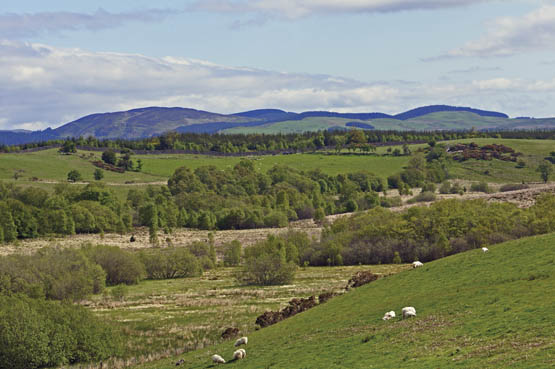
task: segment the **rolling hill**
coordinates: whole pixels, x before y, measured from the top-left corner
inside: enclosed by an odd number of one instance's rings
[[[249,336],[246,359],[236,362],[229,362],[225,367],[258,368],[546,368],[555,365],[555,333],[553,329],[555,282],[555,234],[526,238],[491,246],[488,253],[474,250],[428,263],[421,267],[384,278],[354,290],[277,324],[257,331]],[[230,360],[234,349],[232,340],[219,345],[191,352],[182,356],[142,365],[141,369],[161,369],[175,367],[175,360],[184,358],[183,368],[211,368],[210,355],[217,353]],[[386,311],[394,310],[399,314],[403,306],[415,306],[418,317],[405,320],[398,318],[388,321],[380,320]]]
[[[514,129],[555,128],[555,118],[536,119],[532,118],[524,118],[510,119],[506,114],[464,107],[456,107],[444,105],[434,105],[414,109],[395,115],[380,113],[340,113],[324,111],[312,111],[297,113],[274,109],[261,109],[225,115],[198,110],[175,107],[149,107],[123,111],[88,115],[54,129],[49,128],[43,131],[0,131],[0,144],[11,145],[70,137],[93,136],[102,139],[135,139],[155,136],[171,131],[197,133],[267,133],[289,133],[322,130],[342,130],[354,128],[388,130],[459,130],[475,128],[480,129]]]

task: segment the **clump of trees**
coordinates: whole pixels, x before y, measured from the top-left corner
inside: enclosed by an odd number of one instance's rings
[[[133,215],[129,206],[124,202],[118,199],[112,191],[100,184],[90,184],[84,187],[78,187],[61,184],[54,186],[54,192],[50,193],[41,188],[17,186],[0,181],[0,242],[9,242],[19,239],[32,238],[48,235],[68,235],[79,233],[127,232],[132,226]]]
[[[170,178],[167,187],[149,187],[146,191],[130,190],[128,194],[128,202],[137,212],[136,223],[149,227],[154,238],[156,228],[169,232],[176,227],[184,227],[206,229],[242,229],[266,227],[283,227],[293,220],[314,218],[320,221],[328,214],[370,209],[380,204],[376,191],[385,190],[385,184],[382,179],[369,172],[363,171],[346,175],[330,176],[318,170],[303,172],[284,166],[275,166],[266,173],[256,170],[252,160],[241,160],[233,169],[220,170],[213,166],[204,166],[194,170],[184,167],[178,168]]]
[[[51,367],[82,362],[100,361],[109,357],[122,355],[124,346],[122,334],[115,328],[95,317],[91,312],[80,306],[61,302],[30,298],[19,294],[9,295],[0,294],[0,369],[30,369]]]
[[[509,203],[489,203],[483,200],[444,200],[433,203],[430,207],[413,207],[402,213],[395,213],[379,208],[348,218],[341,218],[325,229],[320,243],[310,243],[308,249],[299,254],[301,263],[306,260],[312,265],[346,265],[390,263],[400,260],[407,262],[416,260],[428,261],[482,246],[536,234],[546,233],[555,231],[555,195],[544,195],[537,199],[536,204],[526,210]]]

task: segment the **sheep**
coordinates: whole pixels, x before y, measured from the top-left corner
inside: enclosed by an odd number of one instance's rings
[[[246,351],[243,349],[237,349],[233,354],[233,358],[234,360],[238,360],[242,359],[246,357]]]
[[[238,339],[237,339],[234,345],[236,347],[237,347],[244,344],[246,345],[248,342],[248,338],[246,337],[242,337]]]
[[[396,316],[395,312],[393,311],[389,311],[388,313],[387,311],[382,319],[385,321],[386,320],[390,320],[391,318],[395,318]]]
[[[219,364],[223,364],[227,362],[220,356],[221,355],[215,354],[212,357],[212,361],[215,363]]]
[[[406,318],[412,317],[416,316],[416,311],[414,307],[405,307],[402,309],[402,313],[403,319]]]
[[[414,269],[415,268],[420,267],[424,265],[422,262],[418,261],[414,261],[412,264]]]
[[[490,250],[486,247],[482,247],[482,250],[484,253],[489,251]]]

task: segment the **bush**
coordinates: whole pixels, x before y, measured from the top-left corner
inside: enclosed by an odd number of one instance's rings
[[[105,323],[94,317],[92,313],[80,306],[64,303],[34,299],[23,296],[0,296],[0,369],[32,369],[46,367],[53,367],[80,362],[99,361],[112,356],[121,355],[123,346],[120,333]]]
[[[43,249],[33,255],[13,255],[0,258],[0,291],[7,293],[21,293],[33,297],[38,297],[59,300],[80,300],[94,293],[100,293],[104,288],[106,275],[100,266],[90,261],[81,250],[66,249],[62,250],[54,249]]]
[[[482,182],[478,183],[473,183],[470,188],[471,191],[475,192],[479,192],[490,193],[492,192],[489,186],[486,182]]]
[[[436,189],[436,185],[434,183],[428,182],[429,183],[425,183],[422,187],[421,192],[428,192],[435,193],[437,188]]]
[[[79,171],[75,170],[70,170],[72,171],[68,172],[67,179],[69,182],[77,182],[81,180],[82,180],[82,176]]]
[[[446,181],[442,183],[439,189],[440,194],[450,194],[451,192],[451,186],[450,182]]]
[[[402,200],[400,196],[394,196],[392,197],[381,197],[380,200],[380,206],[386,208],[397,207],[402,205]]]
[[[121,249],[116,246],[100,246],[89,246],[84,249],[89,258],[94,262],[101,266],[106,273],[106,283],[109,285],[117,285],[123,283],[128,285],[137,283],[146,276],[146,272],[144,266],[139,259],[134,253]]]
[[[154,250],[140,253],[141,260],[144,264],[146,269],[148,279],[162,279],[179,278],[201,276],[203,272],[200,262],[191,252],[184,248],[176,248],[168,250]]]
[[[501,192],[505,192],[518,190],[525,189],[529,188],[529,186],[525,184],[504,184],[506,185],[502,185],[499,190]]]
[[[436,200],[436,196],[435,193],[429,192],[423,192],[407,201],[408,203],[427,202],[435,201]]]
[[[236,240],[231,242],[223,245],[224,253],[223,260],[225,266],[238,266],[241,261],[241,252],[242,250],[240,242]]]
[[[245,267],[243,271],[237,275],[238,280],[244,283],[254,285],[281,285],[290,283],[293,280],[297,266],[295,262],[287,260],[286,242],[282,242],[274,237],[270,236],[267,240],[258,243],[245,249]]]

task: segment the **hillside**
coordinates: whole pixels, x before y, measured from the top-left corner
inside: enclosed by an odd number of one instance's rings
[[[147,137],[158,135],[168,131],[174,130],[180,127],[195,124],[206,124],[224,121],[231,123],[246,123],[252,119],[213,113],[193,109],[177,108],[149,107],[147,108],[135,109],[127,111],[89,115],[64,125],[54,130],[61,137],[94,136],[100,138],[125,138],[129,139]]]
[[[157,136],[169,131],[175,131],[183,133],[263,133],[267,134],[360,128],[364,129],[393,130],[459,130],[475,128],[480,129],[514,129],[555,128],[555,118],[536,119],[532,118],[510,119],[506,114],[463,107],[440,105],[433,105],[418,108],[394,115],[379,113],[342,113],[323,111],[311,111],[299,113],[289,112],[276,109],[261,109],[225,115],[192,109],[180,108],[151,107],[115,112],[88,115],[54,129],[47,129],[43,131],[0,131],[0,145],[12,145],[70,137],[92,136],[102,139],[133,139]]]
[[[555,279],[555,233],[543,236],[527,238],[491,246],[488,253],[475,250],[428,263],[421,268],[400,273],[369,284],[271,327],[265,328],[249,336],[246,360],[225,364],[230,367],[255,368],[448,368],[546,368],[555,365],[555,336],[553,330]],[[183,356],[140,366],[140,368],[172,368],[178,358],[184,358],[183,368],[211,368],[210,356],[217,352],[229,361],[234,349],[231,341],[217,346],[191,352]],[[418,317],[407,320],[396,319],[385,322],[380,319],[386,311],[394,310],[399,314],[402,306],[415,306]]]

